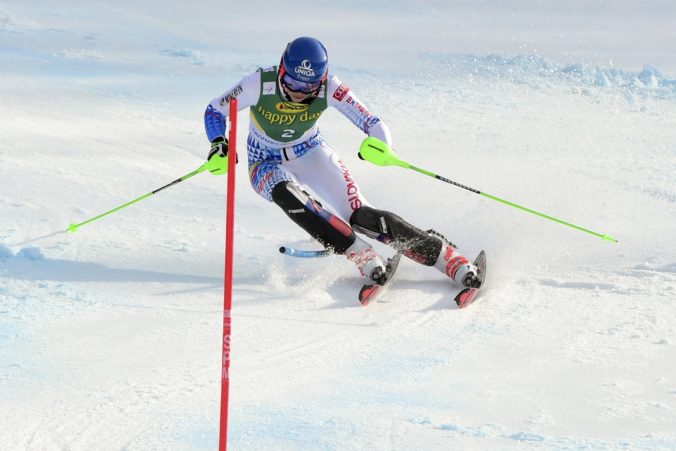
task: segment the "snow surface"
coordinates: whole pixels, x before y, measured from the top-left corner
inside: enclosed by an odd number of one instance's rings
[[[255,67],[276,63],[285,42],[299,34],[316,35],[328,44],[333,70],[390,125],[401,158],[468,185],[620,239],[615,245],[399,168],[377,168],[355,158],[362,134],[333,110],[324,114],[321,127],[371,201],[423,227],[440,230],[470,255],[487,250],[489,282],[479,303],[461,312],[452,305],[453,287],[437,271],[404,261],[397,280],[382,301],[363,309],[354,299],[360,285],[353,265],[338,256],[312,261],[278,255],[278,245],[314,246],[281,212],[251,191],[242,164],[238,174],[231,385],[230,446],[242,449],[676,449],[676,7],[672,1],[463,2],[397,0],[370,7],[351,0],[336,4],[303,1],[280,7],[264,2],[173,2],[11,1],[0,4],[0,444],[1,450],[215,449],[218,440],[225,194],[225,179],[203,174],[70,235],[65,228],[142,195],[197,168],[207,153],[201,118],[205,104]],[[242,146],[248,116],[241,114],[240,142]]]

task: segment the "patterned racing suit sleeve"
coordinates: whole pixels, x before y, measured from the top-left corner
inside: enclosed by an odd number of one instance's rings
[[[239,83],[219,97],[213,99],[207,107],[204,116],[205,129],[209,140],[213,142],[213,140],[219,137],[225,137],[227,132],[227,120],[229,113],[229,102],[231,98],[238,98],[238,111],[242,110],[256,104],[259,98],[261,85],[260,76],[260,72],[256,71],[244,77]]]
[[[371,137],[375,137],[392,146],[392,138],[388,127],[381,121],[379,117],[371,113],[349,88],[345,85],[335,76],[330,76],[327,93],[328,99],[328,105],[335,108],[345,116],[356,126]]]

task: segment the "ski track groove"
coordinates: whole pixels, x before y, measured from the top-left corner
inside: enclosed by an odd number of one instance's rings
[[[154,422],[152,418],[144,419],[147,415],[134,415],[139,412],[150,411],[152,407],[161,404],[174,405],[176,400],[185,397],[187,392],[202,398],[204,393],[211,395],[217,391],[217,383],[220,379],[218,369],[204,363],[204,358],[200,357],[185,363],[178,357],[166,370],[171,371],[180,368],[179,384],[156,383],[164,376],[160,370],[154,370],[153,376],[149,380],[146,372],[143,381],[129,381],[120,386],[119,381],[111,381],[105,389],[97,389],[96,394],[87,396],[90,405],[85,409],[73,410],[70,400],[62,401],[57,410],[59,415],[50,419],[49,423],[40,425],[33,431],[31,441],[23,446],[27,449],[49,449],[50,444],[59,443],[59,437],[68,437],[68,444],[61,445],[68,448],[83,449],[91,449],[92,444],[105,444],[108,449],[125,449],[137,439],[129,439],[129,435],[140,438]],[[127,433],[120,435],[119,430],[123,423]],[[117,404],[118,400],[133,400],[122,405]],[[45,437],[39,436],[50,430]]]

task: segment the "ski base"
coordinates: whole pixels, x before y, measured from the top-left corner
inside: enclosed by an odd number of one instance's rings
[[[476,288],[465,288],[459,292],[454,299],[457,305],[460,309],[464,308],[470,305],[477,297],[479,293],[480,289]]]
[[[391,281],[395,273],[401,258],[401,254],[396,254],[391,258],[388,261],[386,268],[385,280],[383,284],[370,283],[364,284],[359,293],[359,300],[362,306],[366,306],[371,302],[378,298],[384,291]]]
[[[478,278],[480,282],[479,287],[468,287],[463,289],[456,295],[454,299],[459,309],[465,308],[474,302],[478,296],[486,275],[486,256],[484,251],[482,250],[474,261],[474,265],[478,268]]]

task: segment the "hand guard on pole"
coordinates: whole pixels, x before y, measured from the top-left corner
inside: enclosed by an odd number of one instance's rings
[[[210,172],[215,175],[225,175],[228,171],[228,140],[222,137],[218,137],[211,143],[211,147],[207,159],[207,167]]]

